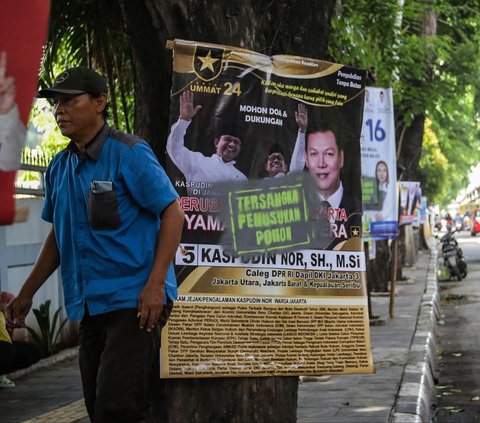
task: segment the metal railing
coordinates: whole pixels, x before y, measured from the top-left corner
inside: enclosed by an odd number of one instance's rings
[[[20,168],[18,169],[22,171],[35,172],[39,174],[38,181],[27,181],[21,182],[17,181],[15,185],[15,190],[16,194],[35,196],[45,196],[45,174],[48,166],[53,157],[52,155],[43,152],[39,150],[34,150],[24,149],[22,152]]]

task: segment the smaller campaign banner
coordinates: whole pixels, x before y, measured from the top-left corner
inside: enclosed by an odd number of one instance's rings
[[[362,190],[362,200],[364,209],[363,220],[363,235],[365,240],[375,240],[398,239],[398,207],[396,175],[396,163],[394,117],[393,112],[393,97],[391,88],[380,88],[366,87],[361,142]]]
[[[420,182],[408,181],[400,181],[400,225],[410,224],[414,224],[414,226],[418,226],[418,221],[416,217],[417,213],[422,207],[421,202],[421,191]]]
[[[428,222],[428,205],[427,198],[426,196],[422,196],[421,199],[421,208],[419,217],[419,221],[420,225],[425,224]]]

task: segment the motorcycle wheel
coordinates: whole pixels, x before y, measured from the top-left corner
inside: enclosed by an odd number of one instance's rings
[[[458,266],[457,265],[453,265],[455,266],[452,266],[452,270],[454,274],[458,281],[461,281],[462,279],[462,274]]]
[[[462,259],[460,259],[459,262],[459,266],[462,277],[463,278],[465,278],[467,275],[467,263]]]

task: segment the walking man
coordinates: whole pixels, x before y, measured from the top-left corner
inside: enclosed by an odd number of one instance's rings
[[[55,156],[46,173],[46,194],[42,218],[52,224],[35,265],[16,298],[8,307],[8,319],[21,327],[31,306],[33,296],[60,264],[66,311],[71,320],[81,320],[79,361],[86,406],[91,422],[149,422],[153,418],[150,414],[151,380],[159,375],[152,371],[158,357],[160,330],[168,318],[177,290],[172,261],[179,242],[184,220],[183,212],[178,205],[176,192],[147,143],[136,136],[125,134],[107,125],[107,89],[104,79],[92,69],[80,67],[66,70],[57,77],[53,86],[39,91],[38,97],[53,99],[55,118],[62,134],[71,140],[67,147]]]

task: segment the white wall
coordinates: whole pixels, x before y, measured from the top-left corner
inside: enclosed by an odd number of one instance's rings
[[[17,223],[10,226],[0,226],[0,290],[12,292],[15,296],[19,291],[29,273],[32,269],[44,240],[50,229],[51,225],[40,218],[43,205],[43,198],[17,199],[17,206],[27,206],[29,210],[28,221],[21,223]],[[57,270],[47,281],[35,295],[32,308],[36,308],[47,300],[51,299],[50,311],[52,317],[57,308],[62,307],[61,318],[62,321],[66,316],[63,304],[63,296],[59,272]],[[34,315],[31,311],[27,317],[27,324],[36,328],[36,320]]]
[[[9,246],[31,244],[43,242],[50,229],[51,225],[41,219],[41,214],[43,206],[43,198],[32,198],[30,199],[20,199],[15,203],[19,206],[25,206],[29,208],[28,220],[26,222],[18,223],[5,227],[6,231],[6,244]]]

